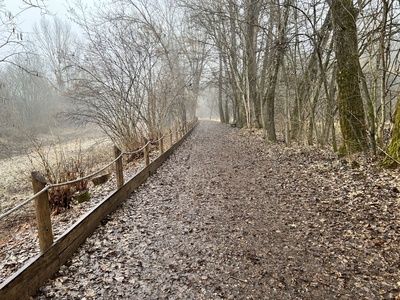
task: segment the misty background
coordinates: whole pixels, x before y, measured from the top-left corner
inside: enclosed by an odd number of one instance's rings
[[[121,0],[120,5],[98,1],[28,1],[2,0],[0,4],[1,23],[0,28],[0,146],[4,151],[23,146],[24,142],[43,134],[60,135],[65,131],[70,133],[77,126],[87,126],[101,130],[116,144],[124,148],[135,148],[143,136],[156,136],[159,132],[188,121],[197,113],[202,118],[216,118],[218,114],[215,98],[217,91],[208,83],[200,82],[200,73],[206,70],[204,53],[208,49],[193,49],[179,50],[177,42],[171,39],[184,39],[180,32],[173,32],[173,25],[167,17],[172,14],[167,3],[162,1],[163,7],[155,3],[139,1],[138,6],[122,17],[129,4]],[[163,40],[156,41],[160,32],[170,31]],[[135,16],[135,25],[129,19],[129,14]],[[192,43],[186,47],[200,47]],[[121,17],[120,21],[115,21],[115,16]],[[131,43],[128,39],[136,41]]]
[[[152,138],[169,129],[187,123],[196,115],[202,118],[215,118],[224,123],[234,122],[239,127],[263,129],[263,137],[270,141],[283,140],[289,145],[293,142],[324,146],[331,144],[335,152],[340,138],[337,76],[340,72],[335,53],[337,49],[350,43],[336,44],[331,1],[306,0],[238,1],[137,0],[93,1],[0,0],[0,145],[4,145],[21,131],[30,134],[52,130],[60,126],[92,125],[101,130],[117,145],[125,149],[135,149],[142,137]],[[383,150],[388,139],[399,88],[399,38],[398,21],[400,13],[400,1],[363,0],[345,2],[354,8],[356,33],[351,40],[358,40],[353,46],[359,61],[357,65],[359,102],[365,117],[361,132],[369,132],[372,146],[378,143]]]

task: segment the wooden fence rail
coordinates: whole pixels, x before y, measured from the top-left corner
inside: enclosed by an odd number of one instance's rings
[[[117,190],[113,192],[84,215],[61,236],[55,241],[50,243],[47,239],[42,250],[42,242],[40,245],[41,253],[29,260],[25,265],[12,275],[5,280],[0,286],[0,299],[27,299],[36,292],[36,290],[55,274],[59,269],[86,239],[91,235],[102,220],[128,198],[130,194],[146,180],[182,143],[195,127],[197,124],[197,120],[192,121],[194,122],[189,123],[184,135],[173,144],[170,138],[170,148],[164,152],[161,143],[161,139],[159,145],[160,155],[153,161],[146,164],[144,168],[127,182],[123,183],[122,165],[117,165],[117,186],[121,185]],[[45,233],[49,229],[49,225],[46,220],[42,225]],[[116,158],[120,155],[116,149],[115,151]],[[148,150],[147,148],[147,161],[145,154],[145,161],[148,162]],[[116,164],[122,164],[122,159],[120,163],[117,159]],[[37,204],[39,208],[43,204]],[[49,215],[49,211],[44,213]],[[46,201],[48,205],[48,197]]]

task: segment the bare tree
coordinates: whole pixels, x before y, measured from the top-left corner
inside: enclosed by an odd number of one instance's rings
[[[0,62],[5,62],[15,64],[14,57],[19,56],[28,52],[26,48],[27,43],[26,36],[19,26],[19,17],[28,14],[30,9],[39,9],[43,14],[48,13],[45,0],[23,0],[19,1],[21,5],[19,11],[13,14],[4,3],[4,0],[0,0],[0,50],[2,54],[0,56]]]
[[[190,12],[192,22],[198,26],[205,29],[213,44],[215,56],[219,58],[209,67],[215,69],[214,74],[218,74],[219,95],[218,99],[219,103],[219,112],[221,121],[228,122],[227,111],[227,103],[223,104],[223,99],[229,97],[223,97],[223,78],[226,77],[228,86],[231,91],[231,98],[233,105],[233,119],[240,127],[244,125],[251,127],[252,107],[248,91],[249,86],[247,69],[243,68],[244,50],[243,52],[244,38],[243,32],[244,28],[244,17],[240,7],[240,1],[232,0],[228,0],[220,2],[209,0],[199,3],[188,1],[181,1],[183,6]],[[256,24],[249,24],[250,27]]]
[[[45,1],[41,0],[23,0],[19,1],[21,5],[19,11],[13,14],[4,3],[4,0],[0,0],[0,63],[5,63],[17,66],[25,71],[33,74],[37,74],[36,70],[27,69],[28,65],[24,62],[23,64],[17,64],[22,61],[21,57],[23,56],[27,57],[30,53],[28,46],[29,44],[24,33],[19,27],[19,23],[18,18],[28,13],[29,10],[34,9],[40,9],[43,13],[47,12]],[[8,111],[14,104],[7,102],[11,100],[4,95],[7,91],[3,92],[0,101],[0,109],[2,116],[9,116],[13,115],[13,111]],[[4,90],[5,85],[3,81],[0,85],[2,90]]]
[[[20,58],[16,57],[14,59],[15,64],[10,64],[3,66],[0,75],[0,81],[3,83],[0,90],[2,99],[5,99],[4,107],[1,111],[3,120],[2,124],[3,128],[15,127],[28,131],[47,131],[49,126],[55,125],[55,115],[60,109],[60,105],[59,96],[46,79],[27,72],[23,69],[30,69],[41,70],[43,67],[42,62],[34,56],[31,55],[28,66],[24,56]]]
[[[212,48],[207,42],[209,37],[206,31],[201,28],[197,28],[190,23],[190,15],[185,14],[181,26],[182,30],[178,34],[178,42],[180,39],[181,50],[184,55],[184,60],[183,62],[185,70],[189,72],[190,79],[189,89],[191,98],[194,102],[189,106],[191,110],[189,112],[192,119],[195,117],[195,111],[197,104],[199,95],[202,89],[201,85],[201,81],[204,74],[204,70],[208,59],[209,59]]]
[[[76,35],[72,30],[70,23],[55,16],[51,21],[44,17],[43,16],[39,24],[35,24],[33,28],[35,35],[34,43],[35,47],[34,51],[42,60],[46,61],[47,70],[44,71],[48,74],[43,75],[51,79],[61,91],[66,88],[74,71],[72,62],[76,60],[80,54],[79,47],[79,42]]]
[[[120,3],[125,5],[134,13],[133,15],[125,14],[124,19],[129,22],[139,22],[146,30],[158,47],[158,54],[159,64],[163,65],[161,76],[167,75],[170,94],[169,92],[170,105],[168,105],[169,117],[173,117],[174,122],[184,123],[190,118],[194,116],[199,88],[199,84],[204,64],[204,54],[206,50],[203,43],[193,40],[194,36],[188,27],[182,21],[184,14],[175,6],[173,1],[168,2],[148,1],[141,1],[121,0]],[[163,127],[166,119],[153,122],[157,126],[151,126],[157,130]],[[153,106],[157,108],[158,101],[155,101]]]
[[[160,6],[153,2],[121,0],[117,7],[113,2],[98,8],[90,13],[81,5],[80,13],[75,15],[75,21],[83,28],[88,45],[84,48],[82,58],[76,62],[75,66],[79,71],[69,92],[77,108],[67,115],[80,122],[92,122],[99,126],[120,146],[130,149],[135,148],[143,135],[154,137],[166,127],[173,126],[173,122],[184,123],[187,119],[187,114],[194,111],[192,107],[196,105],[189,88],[194,77],[190,70],[190,62],[185,60],[173,20],[175,12],[166,10],[160,13]]]

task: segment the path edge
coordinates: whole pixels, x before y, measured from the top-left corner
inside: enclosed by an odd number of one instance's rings
[[[115,210],[124,201],[161,166],[187,138],[192,132],[199,122],[196,120],[191,129],[179,140],[172,145],[172,146],[124,184],[121,188],[113,192],[84,215],[58,238],[47,251],[32,258],[23,266],[5,280],[0,286],[0,299],[19,299],[24,300],[35,294],[37,289],[43,285],[59,271],[60,267],[66,263],[67,261],[84,242],[87,237],[91,236],[102,220]]]

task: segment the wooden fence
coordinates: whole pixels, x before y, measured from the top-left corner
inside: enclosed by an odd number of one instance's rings
[[[102,220],[128,198],[130,194],[151,176],[163,163],[182,143],[195,127],[197,124],[197,119],[185,126],[179,133],[177,141],[173,144],[170,137],[170,148],[164,152],[164,144],[160,143],[160,154],[155,160],[150,163],[148,159],[148,148],[144,146],[145,158],[145,167],[126,183],[123,182],[122,165],[122,160],[116,160],[116,173],[118,189],[112,193],[83,216],[61,236],[57,240],[53,242],[52,237],[50,219],[50,213],[46,207],[43,210],[43,201],[48,204],[48,198],[42,197],[43,194],[35,199],[35,205],[38,209],[37,214],[41,253],[29,260],[25,265],[12,275],[5,280],[0,286],[0,299],[5,299],[9,300],[16,299],[27,299],[36,292],[37,288],[41,286],[57,272],[67,261],[83,242],[91,235]],[[34,189],[40,190],[43,186],[43,179],[37,176],[39,178],[33,179]],[[115,156],[122,158],[116,149]],[[160,141],[164,139],[160,137]]]

